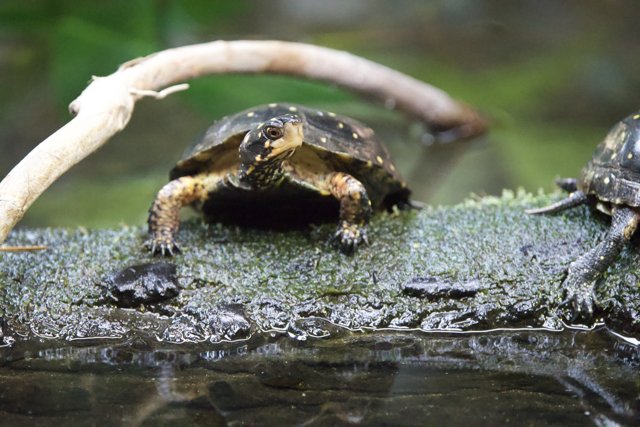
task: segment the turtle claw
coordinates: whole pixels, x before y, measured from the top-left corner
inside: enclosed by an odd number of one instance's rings
[[[164,257],[172,257],[181,252],[181,250],[174,238],[150,237],[144,244],[145,249],[149,251],[153,255],[157,255],[159,254]]]
[[[572,313],[571,322],[582,321],[589,323],[593,320],[594,312],[594,308],[596,305],[595,289],[593,283],[583,283],[579,284],[575,283],[567,283],[568,279],[565,283],[565,297],[559,306],[564,307],[569,307]]]
[[[354,253],[358,246],[364,244],[369,245],[369,242],[366,227],[344,221],[338,228],[332,238],[332,243],[336,246],[345,254],[350,255]]]

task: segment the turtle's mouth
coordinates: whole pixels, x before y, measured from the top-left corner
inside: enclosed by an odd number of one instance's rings
[[[292,119],[291,121],[284,123],[284,134],[282,138],[271,142],[271,151],[269,154],[269,158],[278,158],[293,152],[297,148],[301,146],[303,141],[303,126],[301,121]]]

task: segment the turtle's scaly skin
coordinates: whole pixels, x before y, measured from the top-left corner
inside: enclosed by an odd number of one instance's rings
[[[330,179],[330,190],[332,195],[341,201],[340,210],[340,214],[341,222],[334,236],[336,243],[347,252],[352,252],[360,242],[368,243],[368,239],[365,227],[368,223],[372,213],[371,204],[364,187],[361,183],[348,174],[339,172],[332,175]]]
[[[156,198],[150,210],[150,214],[148,220],[149,227],[155,230],[155,239],[148,241],[150,251],[155,253],[157,249],[165,256],[165,251],[172,256],[174,251],[180,251],[175,239],[179,224],[179,211],[181,207],[202,199],[207,198],[207,192],[201,180],[195,179],[192,177],[186,176],[172,181],[161,189]]]
[[[248,225],[267,223],[278,225],[315,220],[338,214],[340,221],[333,240],[343,252],[350,253],[368,240],[366,228],[373,210],[408,203],[409,191],[396,170],[385,147],[376,140],[373,131],[361,123],[347,117],[291,104],[270,104],[244,111],[214,123],[198,141],[187,150],[170,174],[171,181],[160,191],[150,210],[148,222],[150,237],[145,246],[151,251],[169,255],[178,250],[176,239],[179,223],[179,212],[182,207],[190,204],[200,209],[212,220],[230,220]]]
[[[610,231],[601,243],[572,263],[569,268],[567,277],[564,282],[565,294],[565,303],[570,303],[573,308],[573,319],[591,320],[596,301],[595,292],[596,283],[599,277],[615,259],[626,242],[630,240],[637,228],[640,220],[640,112],[629,116],[614,126],[605,138],[598,146],[590,162],[584,167],[580,180],[564,179],[557,183],[564,189],[571,192],[568,198],[543,208],[529,210],[528,212],[535,214],[556,212],[588,202],[596,205],[598,209],[613,217]]]

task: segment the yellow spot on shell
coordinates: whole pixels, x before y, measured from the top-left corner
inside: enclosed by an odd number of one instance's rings
[[[352,135],[353,139],[358,139],[359,137],[359,135],[355,132],[353,132]]]
[[[327,114],[332,117],[335,117],[336,115],[336,114],[332,112],[328,112]]]
[[[297,111],[297,108],[293,106],[290,106],[288,109],[288,110],[293,112]]]
[[[379,156],[376,156],[376,159],[378,163],[382,164],[384,163],[383,159]]]
[[[604,180],[605,185],[607,185],[611,182],[610,181],[609,177],[605,177]]]
[[[325,143],[327,142],[327,138],[325,137],[321,137],[320,140],[321,142]]]
[[[316,112],[318,116],[324,116],[324,113],[322,111],[318,111]]]
[[[632,153],[628,153],[627,156],[628,159],[632,159],[633,158],[633,154]]]
[[[640,114],[635,114],[633,117],[633,119],[637,120],[640,119]]]
[[[268,104],[269,107],[272,108],[277,107],[277,103],[272,103]]]
[[[253,117],[255,114],[255,112],[250,112],[245,115],[248,117]]]
[[[337,126],[341,129],[344,128],[344,124],[341,122],[339,122]]]
[[[394,165],[392,164],[390,164],[389,167],[392,171],[395,171],[396,169]]]
[[[367,167],[370,168],[372,167],[373,163],[371,161],[367,161],[366,164]]]

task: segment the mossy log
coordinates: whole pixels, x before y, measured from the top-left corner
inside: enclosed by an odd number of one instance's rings
[[[429,207],[422,210],[376,215],[370,229],[371,244],[346,257],[327,243],[335,224],[325,224],[287,232],[249,229],[190,220],[183,224],[179,236],[185,251],[173,259],[163,260],[142,251],[146,229],[140,226],[104,230],[68,229],[16,229],[7,243],[11,245],[47,245],[43,252],[0,252],[0,308],[5,338],[111,339],[137,337],[176,343],[233,340],[275,330],[299,337],[327,335],[327,322],[350,329],[460,330],[467,331],[525,327],[561,329],[570,313],[560,305],[563,298],[562,282],[570,262],[595,245],[608,230],[608,220],[584,206],[557,215],[533,216],[524,214],[525,208],[540,206],[560,196],[505,193],[500,197],[485,197],[449,207]],[[631,243],[597,283],[598,319],[620,334],[640,337],[640,294],[637,244]]]

